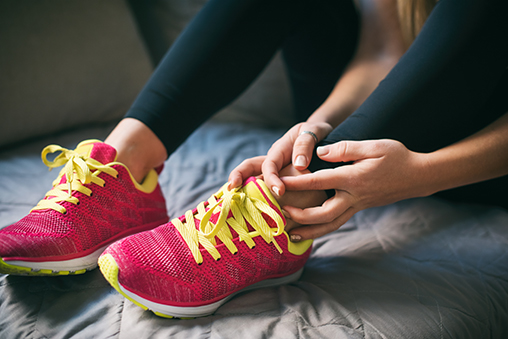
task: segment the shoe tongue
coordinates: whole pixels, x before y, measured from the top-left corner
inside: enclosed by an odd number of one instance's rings
[[[75,150],[78,153],[83,154],[89,157],[94,159],[103,164],[107,164],[116,160],[117,151],[111,146],[102,142],[93,140],[94,141],[85,141],[79,144]]]
[[[277,202],[273,196],[268,189],[265,183],[261,180],[254,177],[250,177],[245,181],[244,185],[241,190],[249,197],[254,199],[259,200],[267,204],[278,213],[282,216],[282,213],[279,206]],[[210,221],[215,224],[219,216],[219,212],[216,212],[210,217]],[[228,213],[228,218],[233,216],[230,210]],[[199,227],[199,224],[196,225]]]
[[[241,190],[250,198],[258,200],[263,202],[267,204],[275,211],[281,216],[285,224],[286,222],[280,207],[278,203],[269,190],[263,180],[257,179],[254,177],[250,177],[245,181],[244,185]],[[277,228],[277,223],[269,216],[262,213],[265,220],[271,228]],[[220,213],[218,212],[211,216],[209,221],[216,225]],[[255,230],[248,222],[247,224],[250,232]],[[228,211],[228,218],[233,217],[232,211]],[[196,228],[200,228],[200,222],[195,220],[196,224]],[[185,218],[183,215],[180,220],[183,222]],[[235,234],[237,232],[231,231]]]
[[[244,184],[243,191],[246,195],[252,199],[256,199],[261,201],[269,205],[273,210],[277,212],[284,222],[285,226],[286,222],[280,207],[278,203],[271,193],[266,185],[263,180],[250,177]],[[278,228],[276,221],[269,216],[262,213],[265,220],[271,228]]]
[[[263,181],[254,177],[249,177],[246,181],[244,185],[243,190],[249,197],[254,198],[266,203],[280,214],[282,215],[281,210],[277,202]]]

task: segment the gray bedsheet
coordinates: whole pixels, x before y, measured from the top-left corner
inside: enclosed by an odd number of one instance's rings
[[[412,200],[359,212],[339,230],[316,241],[313,253],[299,282],[290,285],[257,290],[239,295],[220,308],[213,316],[191,320],[162,319],[128,302],[111,288],[97,270],[76,277],[34,277],[0,276],[0,338],[241,338],[508,338],[508,211],[495,208],[454,204],[434,198]],[[229,171],[244,158],[264,153],[282,131],[240,125],[209,123],[196,132],[167,162],[161,180],[171,217],[178,216],[198,202],[205,199],[226,181]],[[45,142],[37,142],[0,154],[0,227],[4,227],[22,217],[48,189],[57,172],[48,172],[38,156]],[[94,129],[46,140],[70,148],[85,137],[105,137],[108,129]]]

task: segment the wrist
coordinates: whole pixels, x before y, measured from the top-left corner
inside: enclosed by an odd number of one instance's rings
[[[441,190],[441,183],[442,173],[439,173],[434,163],[433,154],[431,153],[425,153],[411,152],[411,162],[409,180],[415,184],[407,186],[409,190],[405,198],[416,198],[429,196]]]
[[[323,104],[307,119],[306,123],[325,123],[333,129],[337,127],[341,122],[345,120],[345,117],[341,117],[345,114],[342,114],[337,110],[332,109],[325,104]]]
[[[458,167],[453,154],[448,154],[440,150],[429,153],[419,153],[420,157],[421,165],[422,189],[423,196],[428,196],[438,192],[454,188],[466,184],[460,180],[462,180],[462,173],[468,169],[464,166]]]

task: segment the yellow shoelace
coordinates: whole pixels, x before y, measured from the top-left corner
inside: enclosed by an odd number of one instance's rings
[[[103,187],[106,182],[97,176],[102,172],[106,173],[111,176],[116,177],[118,173],[114,168],[102,164],[94,159],[78,153],[73,150],[66,149],[57,145],[49,145],[43,149],[41,156],[44,163],[51,169],[65,165],[65,166],[60,172],[58,177],[53,183],[53,188],[45,194],[45,198],[38,203],[32,210],[52,209],[61,213],[66,213],[66,209],[57,202],[67,201],[75,205],[79,203],[78,198],[72,196],[72,191],[77,191],[89,196],[92,194],[92,190],[82,185],[93,183]],[[46,157],[50,153],[60,152],[62,152],[53,161],[49,161]],[[60,184],[61,177],[65,174],[67,183]]]
[[[228,249],[232,254],[236,254],[238,250],[232,240],[232,234],[229,227],[237,232],[241,241],[245,241],[251,250],[255,245],[253,237],[260,236],[268,243],[273,243],[281,254],[282,250],[274,238],[284,232],[284,223],[280,215],[269,206],[266,202],[250,197],[244,192],[244,188],[228,191],[226,185],[208,200],[208,211],[206,211],[205,202],[200,203],[197,207],[197,214],[193,215],[191,209],[185,213],[185,222],[173,218],[172,223],[177,229],[190,249],[196,263],[201,264],[203,260],[199,247],[200,243],[216,261],[222,257],[217,249],[216,236]],[[277,223],[277,229],[271,228],[262,216],[262,212],[270,216]],[[216,213],[220,213],[215,224],[210,221],[210,217]],[[246,221],[256,230],[249,232]],[[200,227],[196,228],[194,219],[200,220]],[[228,215],[231,210],[233,216],[228,219]]]

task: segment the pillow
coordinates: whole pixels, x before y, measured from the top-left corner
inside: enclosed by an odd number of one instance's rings
[[[0,4],[0,122],[0,146],[60,131],[118,119],[124,114],[152,72],[152,66],[129,9],[125,2],[120,0],[101,1],[97,0],[40,0],[36,1],[2,0]]]

